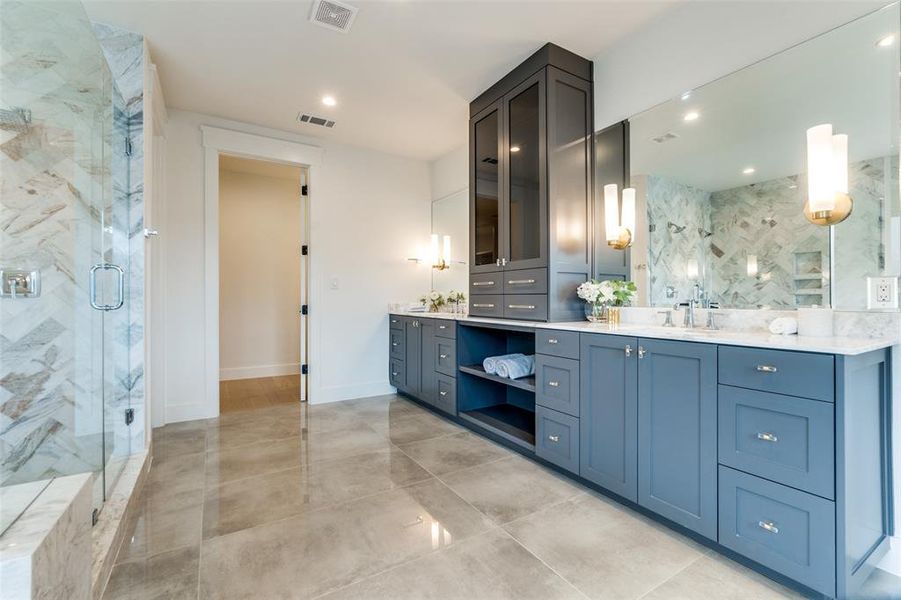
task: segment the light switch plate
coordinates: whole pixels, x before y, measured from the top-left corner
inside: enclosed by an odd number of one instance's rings
[[[867,301],[868,308],[873,309],[883,308],[888,309],[894,309],[898,308],[898,277],[867,277],[867,284],[868,288],[867,292],[868,302]]]

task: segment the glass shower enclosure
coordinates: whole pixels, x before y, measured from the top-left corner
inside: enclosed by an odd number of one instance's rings
[[[0,504],[3,512],[0,533],[13,522],[33,492],[54,477],[85,472],[95,473],[94,504],[98,511],[116,482],[131,451],[133,407],[132,332],[140,319],[133,315],[129,281],[134,245],[144,243],[134,226],[129,179],[129,113],[83,7],[78,2],[5,2],[0,3],[0,269]]]

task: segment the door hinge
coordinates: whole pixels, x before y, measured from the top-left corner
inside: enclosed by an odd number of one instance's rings
[[[306,185],[302,185],[301,188],[301,195],[304,196],[308,196],[308,186]]]
[[[96,525],[99,519],[99,509],[95,508],[92,511],[92,526]]]
[[[128,425],[132,424],[134,420],[134,410],[133,408],[129,408],[125,410],[125,424]]]
[[[309,254],[309,250],[308,245],[302,245],[301,253],[304,257],[305,256]]]
[[[308,311],[309,311],[308,305],[304,304],[306,305],[302,305],[300,312],[300,314],[305,316],[308,315]]]
[[[307,375],[308,373],[308,365],[306,364],[302,364],[301,367],[301,374],[303,375]]]
[[[125,155],[129,157],[131,157],[133,152],[133,146],[132,141],[130,137],[126,137],[125,140]]]

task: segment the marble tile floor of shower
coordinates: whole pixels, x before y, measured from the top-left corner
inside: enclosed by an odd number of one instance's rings
[[[153,464],[135,517],[104,595],[106,599],[185,598],[221,599],[242,598],[490,599],[511,598],[717,598],[750,599],[799,597],[791,591],[598,494],[537,465],[396,395],[321,405],[284,404],[222,414],[218,419],[173,424],[154,430]]]

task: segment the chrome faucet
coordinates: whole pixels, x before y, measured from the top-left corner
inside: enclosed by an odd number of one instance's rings
[[[688,328],[695,328],[695,308],[697,305],[697,299],[692,298],[685,302],[674,304],[674,310],[679,310],[680,307],[686,307],[683,323],[683,327]]]

